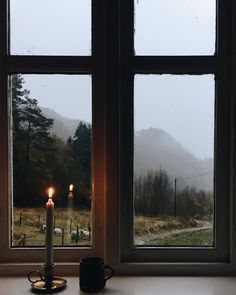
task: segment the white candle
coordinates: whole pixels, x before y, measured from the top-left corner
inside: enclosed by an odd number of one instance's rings
[[[72,192],[73,190],[73,184],[70,184],[69,188],[69,192]]]
[[[69,188],[69,192],[68,197],[73,197],[73,186],[74,188],[73,184],[70,184]]]
[[[54,216],[54,204],[52,200],[53,192],[54,192],[53,188],[49,188],[48,194],[49,192],[49,198],[47,203],[46,204],[46,237],[45,235],[46,248],[45,267],[51,267],[53,264],[53,236]]]

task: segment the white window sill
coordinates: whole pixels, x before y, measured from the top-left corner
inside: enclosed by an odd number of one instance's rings
[[[172,294],[179,295],[220,295],[224,294],[231,295],[235,295],[236,285],[236,278],[232,277],[152,277],[146,277],[116,276],[107,281],[107,286],[105,290],[99,293],[109,295],[109,294],[140,295]],[[26,277],[16,278],[0,278],[1,295],[7,295],[32,294],[30,290],[30,284]],[[68,280],[68,285],[66,289],[59,294],[72,295],[85,294],[79,290],[79,277],[64,277]]]

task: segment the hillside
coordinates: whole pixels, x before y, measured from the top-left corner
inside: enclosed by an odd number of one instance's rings
[[[203,160],[199,159],[189,152],[168,133],[158,128],[150,128],[136,132],[134,142],[134,167],[136,176],[144,174],[149,170],[157,170],[161,169],[165,170],[170,177],[172,182],[177,177],[177,189],[180,189],[188,185],[193,185],[199,189],[212,191],[213,187],[213,159]],[[61,116],[53,110],[47,108],[41,107],[43,113],[46,117],[54,119],[54,125],[51,131],[66,142],[69,136],[73,136],[76,129],[80,121]]]
[[[150,128],[145,130],[142,130],[136,133],[134,143],[134,161],[135,173],[138,175],[144,174],[149,170],[157,170],[161,169],[165,170],[172,180],[177,177],[177,184],[179,189],[187,185],[191,186],[192,185],[196,186],[197,188],[211,191],[213,187],[212,171],[213,171],[213,159],[201,160],[197,158],[192,154],[184,149],[178,142],[165,131],[155,128]],[[208,175],[201,175],[206,174]]]
[[[44,116],[48,118],[54,119],[54,123],[52,129],[51,128],[51,133],[55,134],[60,138],[65,141],[67,140],[69,136],[73,136],[78,125],[80,121],[80,120],[71,119],[60,115],[58,113],[51,109],[43,107],[40,107]]]

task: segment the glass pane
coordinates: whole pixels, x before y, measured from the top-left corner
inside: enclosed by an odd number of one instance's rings
[[[52,186],[55,190],[53,198],[55,208],[54,225],[54,246],[91,246],[91,240],[91,125],[92,121],[91,90],[91,75],[11,75],[12,114],[13,172],[12,246],[43,246],[45,242],[45,205],[48,199],[48,188]]]
[[[215,52],[216,18],[216,0],[199,0],[195,1],[185,0],[135,0],[135,51],[137,55],[211,55]]]
[[[49,0],[45,1],[35,0],[34,1],[28,0],[10,0],[10,6],[11,36],[10,40],[11,46],[11,54],[20,55],[91,55],[91,0]]]
[[[136,75],[134,82],[134,126],[135,130],[134,141],[134,204],[135,208],[134,225],[134,242],[136,246],[214,246],[213,226],[214,220],[214,197],[213,193],[214,181],[214,88],[214,75],[203,75],[199,76],[181,75]]]

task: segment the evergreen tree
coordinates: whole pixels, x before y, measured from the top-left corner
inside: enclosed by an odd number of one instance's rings
[[[136,214],[140,214],[148,216],[152,216],[165,215],[171,214],[171,210],[173,201],[173,190],[169,178],[167,174],[164,170],[160,169],[159,171],[155,171],[151,170],[146,173],[148,174],[139,177],[135,176],[134,181],[135,210]]]
[[[43,116],[36,99],[29,98],[30,92],[24,89],[23,86],[24,81],[21,75],[12,75],[12,107],[13,129],[13,179],[14,205],[19,206],[35,206],[42,198],[43,190],[53,178],[48,163],[53,154],[52,145],[53,140],[50,136],[49,131],[53,124],[53,120]]]
[[[198,191],[195,187],[186,187],[183,191],[178,193],[178,211],[179,215],[189,217],[210,217],[213,213],[213,208],[214,200],[212,192],[206,192],[202,190]]]
[[[77,201],[79,206],[86,208],[90,207],[91,203],[91,125],[83,122],[80,122],[75,132],[73,139],[69,138],[67,142],[71,149],[73,162],[72,161],[71,176],[73,182],[78,184],[78,188],[79,198]]]

